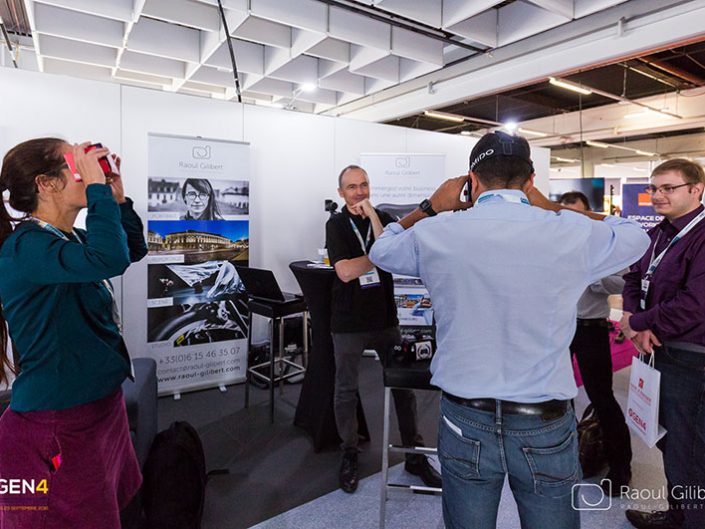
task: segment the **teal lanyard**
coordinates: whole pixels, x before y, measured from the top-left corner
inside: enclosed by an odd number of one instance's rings
[[[480,204],[494,197],[498,197],[507,202],[518,203],[529,205],[531,205],[527,198],[514,195],[515,194],[508,194],[497,192],[498,193],[484,194],[477,200],[477,204]]]
[[[355,234],[359,241],[364,254],[367,255],[367,246],[369,245],[371,234],[372,229],[371,222],[369,227],[368,227],[366,239],[364,241],[358,228],[354,222],[350,217],[349,221]]]
[[[112,317],[120,332],[122,331],[122,324],[114,292],[112,285],[108,279],[105,279],[100,282],[107,291],[110,296],[112,304]],[[32,217],[31,220],[43,228],[64,240],[71,242],[71,241],[66,234],[54,226],[42,220]],[[83,241],[74,229],[71,231],[79,244],[83,245]]]

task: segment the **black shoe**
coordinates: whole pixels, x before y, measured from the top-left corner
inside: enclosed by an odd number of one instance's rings
[[[634,510],[626,510],[626,519],[637,529],[679,529],[682,525],[673,520],[670,511],[653,511],[648,513],[646,512]]]
[[[600,485],[604,493],[612,497],[620,497],[623,487],[629,488],[629,484],[631,480],[631,470],[613,472],[611,469],[603,480],[601,481]]]
[[[405,462],[405,470],[411,474],[418,476],[427,487],[442,488],[442,481],[441,476],[431,465],[425,456],[417,456],[410,459]]]
[[[342,490],[347,493],[353,493],[357,488],[359,480],[358,473],[358,455],[356,451],[347,451],[343,453],[339,474],[339,483]]]

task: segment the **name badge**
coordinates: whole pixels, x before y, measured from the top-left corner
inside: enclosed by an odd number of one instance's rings
[[[650,284],[650,279],[642,279],[641,282],[640,308],[643,310],[646,310],[646,301]]]
[[[379,286],[381,282],[378,271],[375,267],[374,269],[366,273],[359,277],[359,281],[362,288],[367,288]]]

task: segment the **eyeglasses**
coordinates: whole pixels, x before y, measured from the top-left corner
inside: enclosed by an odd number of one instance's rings
[[[669,195],[673,193],[675,189],[686,186],[693,185],[690,183],[685,183],[678,185],[674,186],[670,185],[665,185],[658,187],[653,185],[649,185],[644,188],[645,192],[651,195],[655,194],[658,191],[665,195]]]
[[[186,199],[193,201],[197,198],[201,201],[205,201],[209,196],[209,194],[207,193],[202,192],[198,193],[191,191],[192,192],[187,192],[185,195]]]

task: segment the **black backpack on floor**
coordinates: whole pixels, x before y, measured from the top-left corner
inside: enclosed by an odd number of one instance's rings
[[[207,481],[204,451],[198,433],[188,422],[175,422],[167,429],[157,434],[150,450],[143,473],[144,479],[142,488],[144,511],[150,529],[200,529],[204,505],[206,481]]]

